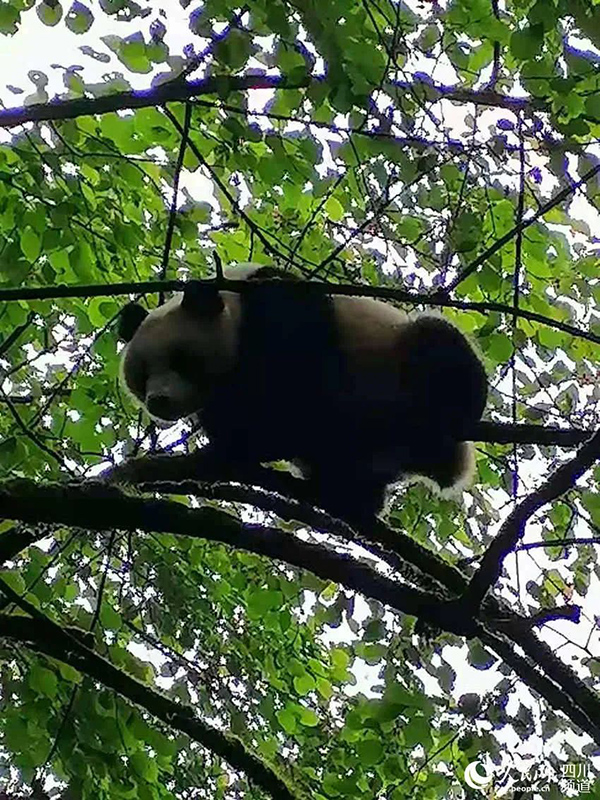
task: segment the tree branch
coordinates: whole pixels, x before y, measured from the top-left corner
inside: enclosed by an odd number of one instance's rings
[[[402,612],[420,618],[429,625],[461,635],[475,636],[478,627],[469,613],[458,614],[445,603],[441,604],[437,595],[404,586],[375,572],[369,565],[359,562],[348,554],[335,552],[321,545],[299,540],[275,528],[253,524],[244,524],[225,512],[209,507],[190,509],[171,501],[157,499],[130,497],[117,489],[98,482],[38,485],[26,478],[0,482],[0,503],[6,518],[30,522],[42,522],[64,524],[91,530],[121,530],[171,533],[225,544],[287,563],[310,572],[327,581],[333,581]]]
[[[550,664],[555,660],[560,668],[557,672],[558,680],[552,680],[541,672],[548,667],[546,659],[539,661],[533,657],[525,658],[517,653],[502,634],[490,632],[487,628],[480,636],[482,643],[492,648],[529,688],[538,693],[552,708],[560,710],[583,731],[587,733],[596,743],[600,744],[600,728],[598,724],[598,699],[574,673],[555,657],[554,653],[543,643],[539,641],[531,631],[523,631],[517,645],[521,642],[538,644],[542,653],[545,647],[550,653]],[[577,689],[579,694],[583,695],[586,702],[573,701],[573,689]],[[514,642],[517,637],[511,625],[510,637]],[[565,685],[570,691],[565,692]]]
[[[306,88],[322,82],[321,78],[308,76],[300,80],[290,81],[284,77],[276,77],[263,74],[253,74],[242,76],[219,75],[192,81],[172,80],[144,90],[117,92],[96,98],[54,99],[47,103],[23,107],[16,107],[0,110],[0,128],[9,128],[33,122],[68,119],[123,110],[163,105],[168,102],[185,101],[194,97],[214,94],[223,97],[233,92],[261,89],[285,90]],[[403,93],[420,96],[429,101],[434,102],[444,99],[459,103],[467,103],[507,109],[516,112],[520,110],[527,112],[548,110],[548,105],[541,99],[511,97],[492,90],[479,91],[436,83],[422,76],[412,81],[385,82],[380,88],[394,96]]]
[[[594,721],[600,719],[600,699],[555,654],[504,602],[488,596],[484,602],[486,621],[479,626],[477,635],[496,649],[522,680],[541,694],[551,707],[561,709],[571,720],[600,744],[600,729]],[[75,510],[76,523],[83,527],[102,527],[96,509],[109,510],[113,504],[97,499],[91,506],[87,494],[80,492],[77,510],[72,508],[73,486],[36,487],[32,481],[14,481],[9,484],[0,484],[0,499],[3,509],[7,507],[7,498],[10,494],[9,487],[17,488],[20,493],[6,513],[17,516],[18,509],[29,518],[71,522],[72,513],[65,516],[65,509]],[[430,580],[437,581],[441,588],[440,597],[446,592],[455,596],[460,595],[467,589],[467,579],[458,569],[398,530],[391,529],[378,520],[374,520],[364,535],[392,551],[418,568]],[[241,545],[240,530],[247,528],[228,515],[221,515],[212,508],[194,512],[194,520],[207,520],[206,530],[211,531],[213,540]],[[118,517],[119,521],[109,520],[106,524],[129,529],[142,527],[135,519],[123,520],[120,508],[110,516]],[[324,551],[313,547],[305,551],[309,571]],[[504,639],[508,635],[527,655],[526,659],[516,654]],[[289,550],[290,537],[274,531],[284,549]],[[214,530],[224,521],[230,530],[224,538]],[[157,502],[139,499],[132,502],[138,506]],[[191,535],[198,535],[197,522],[193,522]],[[156,521],[152,506],[148,506],[148,515]],[[23,541],[24,547],[31,542],[29,536]],[[494,626],[498,626],[500,633],[490,631]],[[290,561],[284,552],[281,559]],[[175,504],[165,504],[169,510]],[[11,552],[16,552],[14,541]],[[261,529],[267,533],[273,529]]]
[[[550,539],[525,543],[516,547],[516,551],[527,551],[535,549],[556,548],[566,548],[600,544],[600,536],[594,537],[570,537]]]
[[[136,486],[139,491],[177,493],[249,503],[265,510],[274,512],[284,519],[295,519],[322,530],[325,523],[329,531],[362,546],[391,566],[414,586],[423,586],[449,600],[467,591],[468,580],[457,568],[397,529],[392,529],[376,518],[363,528],[358,536],[349,534],[346,525],[310,508],[306,503],[288,502],[275,496],[244,486],[231,486],[227,484],[202,484],[192,481],[183,481],[177,484],[157,481]],[[524,618],[517,614],[502,600],[488,595],[484,602],[484,619],[479,637],[493,645],[496,651],[530,687],[542,695],[552,708],[561,710],[600,744],[600,728],[593,720],[600,720],[600,698],[538,638],[532,630],[531,618]],[[281,491],[279,478],[284,477],[271,470],[263,470],[264,474],[259,481],[269,489],[268,472],[275,476],[273,491]],[[526,659],[511,650],[506,637],[528,654]],[[544,615],[552,614],[554,610],[544,610]],[[368,542],[378,543],[376,548]]]
[[[593,435],[593,431],[525,423],[508,423],[483,420],[475,425],[469,437],[474,441],[501,444],[536,444],[542,446],[556,446],[568,448],[572,448],[583,443]]]
[[[241,76],[214,75],[207,78],[192,81],[172,80],[144,90],[117,92],[96,98],[54,99],[47,103],[23,107],[0,109],[0,128],[9,128],[31,122],[41,122],[53,120],[72,119],[82,116],[101,114],[123,110],[159,106],[169,102],[185,101],[196,96],[215,94],[222,97],[234,92],[261,89],[297,89],[309,86],[311,82],[309,78],[292,82],[280,77],[272,77],[265,74]]]
[[[179,150],[174,172],[172,196],[172,200],[168,220],[159,276],[161,281],[165,281],[166,277],[171,246],[177,212],[177,203],[178,199],[180,178],[185,154],[189,139],[189,133],[191,121],[192,108],[189,102],[185,104],[184,122],[181,132],[181,137]],[[164,292],[159,293],[159,305],[162,305],[164,301]]]
[[[600,344],[600,336],[593,333],[533,311],[521,308],[516,311],[511,305],[493,302],[475,302],[452,299],[444,293],[435,295],[412,292],[389,286],[370,286],[359,284],[337,284],[325,282],[299,281],[294,283],[294,290],[300,292],[310,292],[321,291],[331,295],[362,296],[385,300],[392,300],[413,305],[436,306],[476,312],[484,315],[490,312],[497,312],[529,320],[568,333],[573,336]],[[165,291],[180,291],[184,286],[184,282],[177,280],[164,281],[151,280],[149,281],[134,281],[110,284],[72,285],[57,285],[42,287],[22,287],[0,288],[0,301],[8,302],[13,301],[82,297],[87,298],[101,296],[137,295]],[[248,289],[247,281],[223,280],[222,287],[231,291],[242,292]]]
[[[115,691],[127,700],[143,707],[168,726],[184,733],[216,755],[224,759],[236,770],[242,771],[250,781],[263,789],[275,800],[298,800],[299,795],[291,791],[282,778],[271,768],[249,751],[241,740],[231,734],[222,732],[197,718],[191,708],[164,696],[113,666],[110,662],[89,648],[70,632],[66,631],[23,599],[2,580],[0,590],[20,607],[27,607],[32,619],[19,615],[0,615],[0,636],[22,642],[35,650],[69,665]]]
[[[35,317],[35,312],[30,311],[25,322],[14,328],[11,332],[0,344],[0,356],[4,355],[30,326],[32,324]]]
[[[581,447],[573,459],[559,467],[538,490],[532,493],[516,506],[502,525],[499,532],[486,551],[477,570],[473,576],[463,599],[466,608],[479,607],[487,592],[499,577],[505,557],[512,551],[524,532],[525,526],[531,516],[545,504],[554,500],[570,489],[584,472],[591,467],[600,455],[600,430]]]
[[[539,639],[531,628],[531,621],[513,612],[506,602],[488,594],[484,600],[482,628],[489,641],[491,636],[498,645],[497,652],[515,669],[520,678],[542,695],[552,707],[561,709],[600,745],[600,728],[593,720],[600,720],[600,698],[568,667],[560,660],[547,644]],[[459,569],[399,530],[388,527],[380,520],[375,518],[362,528],[356,542],[363,546],[370,541],[383,549],[384,555],[366,546],[375,555],[379,555],[415,586],[421,585],[448,599],[465,594],[468,588],[468,579]],[[283,508],[286,502],[264,503],[264,497],[245,487],[244,493],[236,494],[238,499],[275,512],[284,518],[293,518],[313,526],[325,520],[325,514],[316,519],[314,510],[307,512],[305,504],[290,504],[286,513]],[[295,480],[290,479],[287,489],[282,486],[283,475],[272,470],[263,470],[261,475],[236,475],[236,480],[256,482],[268,489],[293,495]],[[205,494],[205,487],[191,481],[184,481],[178,486],[157,482],[137,488],[143,491],[169,491],[212,497],[212,488]],[[506,636],[527,654],[526,660],[509,649]],[[330,531],[348,539],[348,533],[331,526]],[[211,474],[207,471],[203,478],[211,479]],[[396,566],[399,561],[405,563],[400,569]]]
[[[495,253],[508,243],[518,234],[538,220],[553,208],[572,195],[582,186],[600,172],[600,163],[583,174],[580,180],[566,186],[538,209],[532,216],[521,220],[511,229],[498,239],[472,262],[464,268],[448,286],[444,287],[443,292],[451,292],[464,280]]]

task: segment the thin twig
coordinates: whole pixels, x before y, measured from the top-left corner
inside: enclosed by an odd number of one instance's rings
[[[454,299],[442,294],[435,295],[412,292],[388,286],[370,286],[359,284],[339,284],[301,281],[294,284],[296,291],[323,291],[332,295],[363,296],[392,300],[413,305],[437,306],[475,312],[486,315],[490,312],[513,315],[515,310],[511,305],[493,302],[474,302]],[[150,281],[134,281],[110,284],[66,285],[61,286],[0,288],[0,302],[80,297],[88,298],[100,296],[139,295],[161,291],[180,291],[185,285],[181,280]],[[600,336],[591,332],[527,309],[520,308],[517,313],[520,318],[529,320],[589,341],[600,344]],[[247,282],[236,280],[223,280],[223,288],[242,293],[248,288]]]
[[[573,459],[561,465],[540,488],[525,498],[509,515],[485,553],[478,569],[472,578],[463,599],[466,607],[470,608],[479,607],[488,590],[494,585],[500,575],[505,558],[515,547],[524,532],[526,524],[533,514],[544,505],[556,499],[573,487],[577,479],[592,466],[600,455],[600,431],[598,431],[578,451]]]
[[[32,323],[35,317],[35,313],[32,310],[28,315],[26,321],[12,330],[10,334],[0,343],[0,357],[5,354],[27,329]]]
[[[189,134],[192,108],[189,102],[185,106],[185,111],[184,124],[181,133],[180,145],[175,170],[173,184],[173,194],[164,246],[159,277],[162,282],[166,279],[168,263],[177,211],[177,202],[179,190],[179,185],[183,162],[189,138]],[[159,305],[164,304],[164,293],[159,291]]]
[[[17,425],[26,437],[31,441],[41,450],[48,455],[60,465],[64,469],[72,475],[75,475],[75,472],[67,466],[62,456],[47,446],[24,422],[18,412],[13,403],[0,387],[0,393],[4,402],[8,408]]]
[[[190,148],[202,166],[207,170],[214,181],[225,196],[236,214],[241,217],[252,232],[261,241],[266,252],[281,260],[288,260],[284,254],[271,244],[260,227],[242,208],[225,183],[206,160],[194,142],[190,139],[189,144]],[[183,129],[176,117],[172,114],[167,107],[163,110],[175,127],[183,134]],[[297,265],[300,270],[302,265]]]
[[[497,240],[479,256],[462,270],[453,281],[444,288],[444,292],[449,293],[455,289],[458,285],[474,272],[495,253],[508,243],[518,234],[537,221],[553,208],[572,195],[582,186],[600,172],[600,164],[598,164],[585,173],[580,180],[565,187],[540,208],[530,217],[521,221]]]

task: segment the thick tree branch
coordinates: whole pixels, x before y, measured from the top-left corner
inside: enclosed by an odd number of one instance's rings
[[[504,602],[488,596],[484,602],[486,620],[479,628],[478,636],[493,646],[525,682],[541,694],[551,707],[561,709],[571,720],[600,744],[600,729],[594,721],[600,719],[600,700],[536,635]],[[363,534],[417,567],[430,580],[437,581],[440,587],[439,597],[461,595],[467,588],[467,579],[459,570],[399,531],[390,529],[379,520],[375,520]],[[32,482],[20,481],[11,485],[28,488],[26,494],[18,499],[19,508],[25,507],[29,517],[47,517],[50,503],[51,519],[62,518],[59,512],[67,504],[56,496],[57,487],[49,487],[50,493],[43,489],[37,490]],[[507,635],[526,652],[526,657],[518,656],[503,639]],[[80,508],[78,514],[90,516],[98,522],[94,507]],[[0,489],[1,507],[6,508],[6,483]],[[71,487],[63,487],[62,497],[71,495]],[[227,517],[228,524],[239,525],[233,518]],[[92,527],[83,518],[80,523],[84,527]],[[86,506],[85,493],[79,497]],[[497,626],[501,634],[489,630]],[[41,490],[45,502],[39,503]],[[321,552],[313,554],[316,560],[320,557]],[[214,522],[206,527],[212,531]],[[259,504],[258,496],[251,499]],[[24,546],[31,542],[28,536]],[[120,517],[121,510],[114,513]],[[236,534],[236,544],[240,543]],[[136,526],[130,519],[129,524]]]
[[[497,651],[516,671],[520,678],[541,693],[551,706],[563,710],[569,716],[568,709],[573,708],[578,713],[569,717],[600,744],[600,728],[593,720],[600,720],[600,698],[568,667],[556,655],[547,644],[539,639],[531,628],[531,621],[515,613],[503,600],[488,595],[483,603],[484,619],[482,626],[489,641],[492,636],[499,644]],[[375,519],[363,528],[356,541],[396,569],[413,585],[424,586],[449,599],[464,594],[468,587],[468,579],[459,569],[399,530],[390,528],[380,520]],[[306,504],[290,504],[285,512],[285,501],[264,502],[264,495],[246,487],[231,487],[235,493],[228,496],[226,484],[223,493],[216,491],[224,499],[237,499],[277,513],[284,518],[293,518],[318,528],[326,521],[326,516],[307,508]],[[166,483],[140,484],[140,490],[183,492],[205,497],[214,495],[211,490],[191,481],[184,482],[178,486]],[[258,480],[273,491],[286,491],[293,496],[295,480],[290,478],[286,489],[280,479],[287,477],[270,470],[264,470]],[[527,654],[527,660],[511,651],[511,659],[506,658],[507,646],[506,636]],[[330,525],[329,531],[349,540],[348,532]],[[378,544],[379,552],[368,546],[369,541]],[[275,478],[269,487],[270,473]],[[251,482],[259,476],[247,476]],[[531,683],[531,676],[535,676],[535,682]],[[397,562],[406,562],[401,567]]]
[[[173,80],[145,90],[117,92],[96,98],[54,99],[47,103],[23,107],[16,107],[0,110],[0,128],[9,128],[31,122],[41,122],[53,120],[72,119],[82,116],[101,114],[123,110],[159,106],[169,102],[184,101],[197,96],[208,95],[228,96],[231,92],[261,89],[297,89],[309,86],[311,82],[309,78],[299,81],[290,82],[283,78],[257,74],[244,76],[215,75],[202,79],[189,81]]]
[[[536,444],[542,446],[556,446],[568,448],[573,448],[589,439],[592,435],[593,431],[570,428],[561,428],[554,426],[547,426],[525,423],[508,423],[483,420],[476,424],[471,435],[472,440],[478,442],[486,442],[500,444]]]
[[[499,532],[486,551],[464,597],[465,607],[471,608],[479,606],[487,592],[499,577],[505,557],[513,550],[524,531],[526,524],[533,514],[544,505],[556,499],[573,487],[577,479],[594,464],[600,455],[600,431],[597,431],[579,450],[573,459],[559,467],[538,490],[529,495],[517,505],[502,525]]]
[[[208,507],[189,509],[178,503],[158,499],[130,497],[116,488],[97,483],[79,484],[49,484],[41,486],[27,479],[18,479],[0,483],[0,506],[4,517],[29,522],[42,522],[64,524],[91,530],[119,529],[132,531],[165,532],[218,542],[281,561],[310,572],[328,581],[333,581],[381,602],[404,613],[415,616],[432,626],[461,635],[475,636],[478,627],[469,613],[459,614],[446,603],[440,604],[438,596],[402,585],[377,573],[369,566],[344,553],[337,553],[323,546],[299,540],[275,528],[243,523],[223,511]]]
[[[275,800],[298,800],[301,796],[291,790],[277,773],[249,751],[241,740],[231,734],[221,732],[196,717],[193,710],[176,701],[164,696],[113,666],[110,662],[85,645],[75,636],[38,611],[2,582],[0,590],[21,608],[26,607],[32,615],[32,619],[19,615],[0,615],[0,636],[21,642],[41,653],[68,664],[118,693],[127,700],[144,708],[168,726],[184,733],[216,755],[227,761],[233,769],[242,771],[251,782],[262,788]]]
[[[547,671],[547,659],[539,661],[534,658],[525,658],[516,652],[504,635],[486,630],[479,637],[482,643],[492,648],[529,688],[538,693],[552,708],[560,710],[595,742],[600,744],[600,729],[598,711],[598,699],[576,675],[556,659],[561,669],[558,674],[561,679],[557,681],[542,673]],[[520,640],[526,643],[533,642],[549,651],[551,659],[555,659],[554,655],[546,645],[538,640],[531,631],[524,632]],[[577,688],[591,702],[574,702],[571,691],[565,691],[565,686],[570,689]],[[515,632],[511,630],[510,637],[514,642],[516,638]]]
[[[212,500],[247,504],[275,514],[283,520],[300,522],[318,531],[334,534],[344,540],[360,546],[375,558],[387,564],[396,574],[401,575],[410,582],[414,581],[415,569],[408,561],[395,552],[396,538],[392,535],[391,539],[380,539],[366,538],[348,524],[314,507],[307,502],[298,501],[294,496],[294,489],[301,483],[293,478],[273,470],[264,469],[260,481],[261,485],[269,486],[269,477],[276,478],[270,490],[245,484],[216,481],[185,480],[181,481],[161,480],[136,484],[136,489],[144,494],[179,495],[190,495]],[[418,586],[427,580],[427,576],[419,574],[419,584],[413,583]],[[439,585],[435,585],[435,590],[439,591]]]
[[[362,546],[391,566],[414,586],[424,586],[449,600],[467,591],[468,580],[457,568],[397,529],[392,529],[376,518],[357,535],[350,534],[344,524],[312,509],[305,503],[289,503],[281,498],[244,486],[232,486],[225,484],[200,484],[196,481],[184,481],[175,485],[166,481],[137,486],[141,491],[191,494],[199,496],[245,502],[276,513],[284,519],[296,519],[318,529],[326,525],[329,531]],[[516,672],[519,677],[533,689],[542,695],[552,708],[559,709],[600,744],[600,727],[594,720],[600,720],[600,699],[532,630],[531,618],[526,619],[517,614],[502,600],[488,595],[484,602],[484,619],[480,638],[493,646],[496,651]],[[260,480],[262,485],[268,484],[269,472],[276,477],[270,488],[274,491],[282,491],[281,475],[271,470],[264,470]],[[520,656],[508,645],[507,638],[524,651],[528,657]],[[290,494],[297,481],[290,479]],[[377,543],[376,549],[369,542]],[[546,616],[552,612],[544,610]]]

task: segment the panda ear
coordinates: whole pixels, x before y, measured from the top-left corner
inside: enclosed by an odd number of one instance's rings
[[[130,303],[121,310],[119,317],[118,330],[117,329],[118,336],[122,341],[129,342],[133,337],[143,321],[147,316],[149,312],[137,303]]]
[[[223,311],[224,305],[222,298],[217,287],[214,283],[206,283],[198,281],[190,281],[185,284],[181,306],[187,312],[195,315],[212,316],[217,316]]]

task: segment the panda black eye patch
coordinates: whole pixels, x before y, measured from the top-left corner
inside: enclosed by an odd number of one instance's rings
[[[198,365],[197,360],[189,355],[184,348],[177,346],[170,349],[168,353],[168,359],[169,367],[178,374],[198,373]]]

